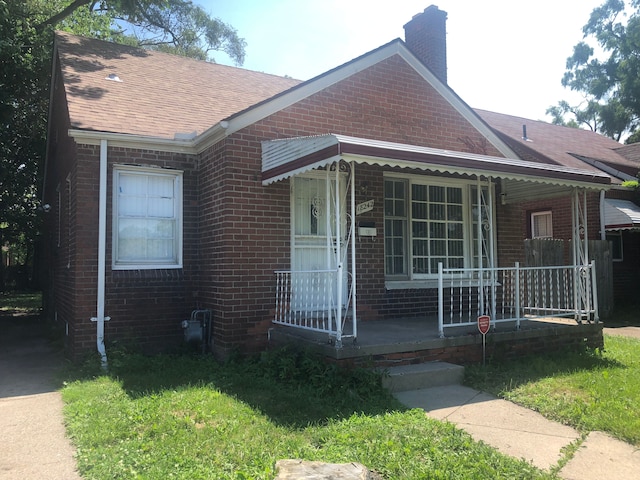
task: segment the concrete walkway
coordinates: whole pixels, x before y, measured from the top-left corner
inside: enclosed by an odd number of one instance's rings
[[[640,479],[640,450],[626,443],[599,432],[591,432],[583,442],[580,434],[572,428],[548,420],[538,413],[512,403],[464,386],[455,385],[394,393],[402,403],[412,408],[422,408],[432,418],[453,423],[470,434],[475,440],[484,442],[505,454],[528,461],[537,467],[549,471],[564,457],[563,449],[572,444],[580,445],[575,455],[559,472],[560,477],[567,480]]]
[[[65,434],[62,413],[63,403],[54,378],[63,361],[62,356],[43,335],[43,327],[38,318],[30,317],[16,318],[0,317],[0,479],[39,480],[75,480],[81,477],[77,474],[73,448]]]

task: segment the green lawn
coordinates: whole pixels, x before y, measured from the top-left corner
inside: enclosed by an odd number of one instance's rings
[[[3,314],[9,315],[19,313],[39,313],[42,303],[42,296],[41,292],[0,292],[0,315]]]
[[[295,458],[340,463],[358,461],[388,479],[463,479],[496,478],[514,479],[557,478],[523,462],[507,457],[485,445],[474,442],[469,435],[451,425],[428,419],[422,411],[405,409],[380,386],[380,378],[365,370],[346,371],[320,362],[311,355],[284,351],[264,355],[260,360],[236,361],[221,365],[208,358],[193,356],[162,356],[147,358],[136,355],[110,354],[110,375],[102,375],[93,370],[83,373],[81,379],[68,382],[62,390],[68,431],[77,447],[79,468],[84,478],[187,479],[271,479],[275,477],[274,466],[278,459]]]
[[[546,417],[572,426],[584,432],[600,430],[640,447],[640,340],[622,337],[605,335],[605,349],[601,352],[567,353],[558,355],[532,357],[497,365],[469,368],[465,370],[467,385],[484,390],[540,412]]]

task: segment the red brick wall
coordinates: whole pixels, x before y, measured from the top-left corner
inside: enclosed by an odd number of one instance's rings
[[[528,355],[537,355],[569,351],[582,352],[586,349],[604,348],[604,344],[601,323],[577,325],[570,327],[551,327],[544,329],[514,332],[489,333],[486,338],[485,357],[487,361],[506,361]],[[381,368],[422,363],[434,361],[442,361],[462,365],[480,364],[483,360],[482,347],[482,335],[476,334],[463,337],[447,338],[442,346],[421,350],[374,355],[370,357],[341,360],[337,363],[349,365],[375,366]]]
[[[108,346],[117,343],[129,345],[144,351],[155,351],[161,348],[174,347],[182,341],[181,321],[189,317],[191,310],[199,307],[194,285],[198,270],[198,207],[196,159],[188,155],[108,147],[108,162],[107,185],[107,235],[105,315],[112,317],[105,325],[105,338]],[[48,285],[45,293],[47,317],[55,318],[68,329],[67,343],[69,355],[75,359],[96,350],[96,324],[89,320],[97,314],[97,268],[100,147],[95,145],[76,145],[74,141],[65,135],[69,125],[67,112],[64,106],[64,94],[61,90],[54,90],[54,118],[51,135],[56,139],[51,150],[45,201],[53,206],[46,218],[47,230]],[[184,244],[182,269],[139,270],[111,270],[112,207],[113,167],[114,163],[123,163],[183,170],[183,200]],[[57,203],[57,184],[61,190],[61,202]],[[58,232],[61,240],[58,247]]]
[[[67,322],[71,322],[75,314],[76,282],[73,259],[76,251],[75,235],[69,233],[75,224],[76,187],[68,188],[67,179],[75,186],[77,170],[73,160],[76,154],[75,144],[66,134],[69,128],[69,121],[64,90],[60,84],[56,81],[52,94],[52,117],[50,121],[48,136],[50,140],[46,170],[47,176],[43,194],[43,203],[51,205],[51,210],[44,215],[44,235],[43,242],[44,271],[43,294],[44,314],[49,320],[58,319],[58,329],[65,331]],[[75,330],[69,327],[69,335],[66,339],[71,355],[75,346]],[[56,78],[60,75],[59,69]]]

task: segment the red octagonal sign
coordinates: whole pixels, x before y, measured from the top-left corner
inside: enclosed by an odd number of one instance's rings
[[[490,317],[486,315],[483,315],[478,317],[478,328],[480,332],[484,335],[489,331],[490,325]]]

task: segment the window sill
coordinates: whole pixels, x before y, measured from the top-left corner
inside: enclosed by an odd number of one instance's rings
[[[117,264],[112,266],[112,271],[151,270],[169,270],[182,269],[184,265],[178,264]]]

